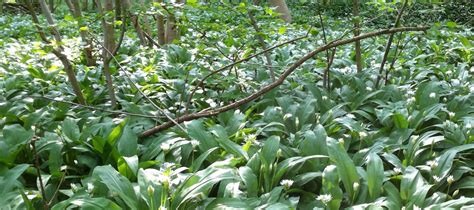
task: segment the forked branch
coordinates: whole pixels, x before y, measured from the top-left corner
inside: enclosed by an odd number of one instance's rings
[[[364,34],[347,39],[334,41],[322,46],[307,54],[298,60],[282,73],[279,78],[275,81],[265,86],[256,92],[246,97],[227,105],[217,108],[209,110],[205,110],[198,112],[190,114],[185,115],[175,119],[172,121],[168,121],[143,132],[140,136],[142,138],[150,136],[156,133],[174,126],[176,123],[180,123],[206,117],[214,116],[227,111],[237,108],[242,105],[252,101],[258,98],[267,93],[284,82],[287,77],[305,62],[319,53],[332,48],[351,43],[368,38],[386,34],[391,34],[399,32],[410,31],[425,31],[430,27],[402,27],[400,28],[396,28],[386,29],[374,32]]]

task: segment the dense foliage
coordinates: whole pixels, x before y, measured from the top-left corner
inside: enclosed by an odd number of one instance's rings
[[[231,208],[254,209],[338,209],[342,208],[363,209],[442,209],[474,206],[474,79],[474,32],[461,13],[458,20],[445,17],[429,23],[421,19],[415,24],[431,24],[427,33],[407,32],[395,34],[399,54],[389,53],[389,61],[396,59],[388,77],[387,84],[377,88],[375,84],[388,36],[380,36],[362,41],[364,72],[356,73],[353,44],[337,47],[330,74],[331,84],[329,89],[322,87],[322,76],[327,64],[326,53],[319,54],[299,67],[284,83],[255,101],[216,116],[186,122],[146,138],[140,138],[139,133],[168,120],[140,92],[173,117],[230,103],[253,93],[271,81],[263,54],[208,78],[202,88],[195,85],[213,70],[261,51],[256,34],[246,14],[249,9],[254,12],[264,40],[271,46],[306,35],[303,39],[270,51],[274,70],[278,75],[298,59],[324,43],[322,26],[316,8],[310,14],[307,3],[293,9],[294,23],[288,24],[278,19],[270,8],[241,4],[211,3],[207,4],[188,1],[187,5],[176,7],[181,36],[179,40],[162,48],[141,46],[130,25],[111,67],[119,105],[116,111],[111,110],[101,63],[96,66],[86,66],[77,22],[66,8],[59,7],[54,14],[63,37],[63,43],[45,43],[40,41],[30,16],[9,14],[0,17],[0,206],[9,209],[40,209],[47,203],[54,209],[78,207],[88,209],[222,209]],[[363,15],[362,33],[388,27],[394,16],[388,8],[397,8],[398,4],[370,5]],[[88,106],[78,105],[61,63],[50,51],[57,44],[62,45],[68,58],[72,60]],[[352,21],[346,17],[329,12],[321,14],[328,41],[351,35]],[[89,35],[94,38],[96,54],[100,54],[101,28],[98,14],[91,11],[85,14]],[[159,8],[149,6],[133,8],[138,14],[156,14]],[[389,14],[368,22],[364,21],[377,16],[382,10]],[[188,106],[188,97],[195,87],[197,91]],[[412,5],[410,9],[414,11],[423,6]],[[115,21],[116,29],[121,27],[120,21]],[[410,21],[404,20],[402,25],[411,25]]]

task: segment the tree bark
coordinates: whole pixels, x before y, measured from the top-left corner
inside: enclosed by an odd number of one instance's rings
[[[105,14],[111,14],[114,10],[113,4],[113,0],[105,0],[105,5],[104,3],[103,9],[100,0],[96,0],[97,6],[99,10],[99,13],[103,15],[103,16],[102,23],[104,31],[104,38],[102,54],[103,62],[103,70],[106,81],[108,91],[111,102],[111,107],[115,108],[117,103],[113,82],[110,70],[110,65],[112,57],[111,52],[115,51],[114,21],[115,21],[113,16],[104,15]]]
[[[162,46],[166,44],[165,33],[165,25],[164,16],[162,15],[157,15],[156,17],[157,21],[158,39],[158,44]],[[161,3],[164,1],[162,0],[153,0],[156,2]]]
[[[176,19],[175,15],[170,13],[168,16],[166,23],[166,28],[165,35],[166,43],[172,43],[173,41],[174,40],[179,38],[178,28],[176,24]]]
[[[95,57],[94,59],[92,48],[93,50],[93,45],[92,40],[88,38],[87,31],[81,29],[84,27],[86,27],[86,25],[82,19],[82,14],[80,8],[79,0],[70,0],[66,0],[65,2],[71,11],[74,17],[78,22],[79,24],[80,34],[82,41],[83,42],[87,44],[85,45],[83,50],[87,65],[90,66],[95,66],[96,64]]]
[[[276,7],[275,11],[280,14],[280,18],[284,20],[285,22],[290,23],[292,20],[291,12],[290,11],[285,1],[286,0],[269,0],[269,3],[271,7]]]
[[[354,22],[354,32],[353,30],[354,36],[358,36],[360,33],[360,28],[359,9],[359,0],[353,0],[353,16],[356,18]],[[356,41],[355,44],[355,59],[358,73],[362,72],[362,63],[361,50],[361,46],[360,41]]]
[[[148,43],[141,27],[140,26],[138,18],[138,16],[134,14],[129,11],[132,6],[132,4],[130,0],[123,0],[123,4],[124,10],[130,17],[133,27],[134,27],[141,44],[141,45],[146,46],[147,46]]]
[[[86,104],[86,102],[83,95],[79,84],[75,75],[73,67],[71,63],[67,57],[63,52],[64,50],[62,46],[60,46],[55,49],[54,48],[53,52],[58,59],[60,60],[63,65],[69,81],[73,90],[76,95],[77,99],[80,104]],[[58,30],[56,29],[55,25],[54,20],[51,13],[45,0],[39,0],[40,6],[45,17],[48,23],[50,29],[57,43],[61,43],[62,40]],[[34,24],[37,24],[38,32],[43,41],[47,43],[50,43],[46,36],[39,25],[39,21],[33,8],[30,2],[28,0],[27,5],[29,10],[32,16]]]
[[[248,11],[248,15],[251,23],[256,33],[257,38],[263,50],[264,52],[265,50],[264,56],[265,56],[268,67],[269,73],[272,80],[273,81],[277,80],[276,79],[276,77],[274,71],[272,67],[271,57],[268,51],[266,51],[268,47],[265,41],[261,35],[261,31],[251,11]]]

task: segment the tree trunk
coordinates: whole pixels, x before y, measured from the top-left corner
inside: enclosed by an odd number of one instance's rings
[[[280,18],[289,23],[290,23],[292,19],[290,11],[285,1],[286,0],[269,0],[269,3],[271,7],[276,7],[275,11],[280,14]]]
[[[148,43],[141,27],[140,26],[138,18],[135,14],[132,14],[129,10],[132,6],[132,4],[130,0],[123,0],[123,3],[124,11],[127,11],[127,13],[130,17],[133,27],[134,27],[141,44],[146,47]]]
[[[54,12],[54,0],[49,0],[49,8],[51,12]]]
[[[86,104],[85,100],[75,74],[73,67],[71,63],[63,52],[64,51],[62,46],[57,47],[59,48],[53,50],[53,52],[58,58],[62,63],[64,65],[64,69],[68,77],[68,80],[72,86],[73,90],[77,97],[79,104]],[[52,15],[45,0],[39,0],[40,6],[44,15],[45,15],[47,21],[50,29],[57,43],[61,43],[61,37],[58,31],[55,27],[54,18],[53,20]],[[28,7],[35,23],[39,24],[38,18],[37,18],[32,6],[29,2]],[[43,31],[40,30],[42,29],[38,27],[40,35],[45,42],[49,42],[46,37]]]
[[[110,63],[112,59],[112,52],[115,51],[114,24],[114,17],[105,15],[104,14],[112,13],[114,10],[113,4],[113,0],[105,0],[103,8],[100,2],[100,0],[96,0],[97,7],[100,13],[103,17],[102,22],[104,34],[104,38],[102,54],[103,62],[103,70],[106,81],[108,91],[111,102],[111,106],[115,109],[117,102],[111,74],[110,69]]]
[[[264,52],[265,51],[266,51],[268,47],[264,39],[260,33],[261,33],[261,31],[251,11],[248,11],[248,15],[251,23],[256,33],[257,38]],[[265,52],[264,55],[266,59],[269,71],[270,76],[272,80],[273,81],[277,80],[272,66],[271,57],[269,52]]]
[[[65,2],[71,11],[75,19],[78,20],[80,32],[80,37],[81,35],[82,42],[86,43],[86,46],[84,46],[84,55],[88,66],[95,66],[96,62],[93,56],[93,51],[92,53],[93,45],[92,40],[88,38],[87,31],[81,29],[86,26],[86,25],[82,19],[82,16],[80,8],[79,0],[70,0],[66,0]]]
[[[88,0],[83,0],[83,2],[82,7],[84,11],[87,11],[88,9]]]
[[[166,42],[165,37],[165,23],[163,15],[157,15],[156,20],[157,18],[157,22],[158,38],[158,42],[161,46],[165,45]],[[154,0],[155,2],[162,3],[162,0]]]
[[[173,41],[174,40],[179,38],[178,27],[177,29],[176,20],[174,14],[169,14],[166,23],[166,29],[165,33],[166,43],[172,43]]]
[[[353,0],[353,16],[356,18],[354,22],[354,32],[353,30],[354,36],[358,36],[360,33],[360,28],[359,9],[359,0]],[[358,73],[362,72],[362,65],[361,50],[361,46],[360,41],[356,41],[355,44],[355,59]]]

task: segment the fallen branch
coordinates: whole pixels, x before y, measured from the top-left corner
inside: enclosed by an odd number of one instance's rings
[[[381,35],[407,31],[425,31],[430,27],[403,27],[401,28],[396,28],[386,29],[374,32],[364,34],[354,37],[348,39],[340,40],[335,41],[322,46],[304,56],[297,61],[281,74],[281,76],[275,81],[265,86],[258,91],[246,97],[235,102],[215,109],[209,110],[205,110],[195,113],[185,115],[175,119],[173,121],[169,121],[145,131],[139,136],[142,138],[147,137],[152,135],[163,130],[173,127],[176,123],[180,123],[206,117],[214,116],[219,114],[236,108],[242,105],[252,101],[260,97],[283,83],[288,76],[306,61],[321,52],[332,48],[351,43],[368,38]]]
[[[234,66],[241,63],[263,54],[274,49],[282,46],[288,44],[292,43],[305,38],[308,37],[309,32],[310,32],[311,29],[303,36],[287,41],[266,49],[260,52],[234,62],[218,69],[210,73],[200,80],[199,82],[192,91],[189,96],[188,99],[186,106],[186,111],[188,110],[189,106],[191,103],[192,98],[197,90],[198,88],[202,86],[205,80],[211,76],[223,71],[230,67]]]

